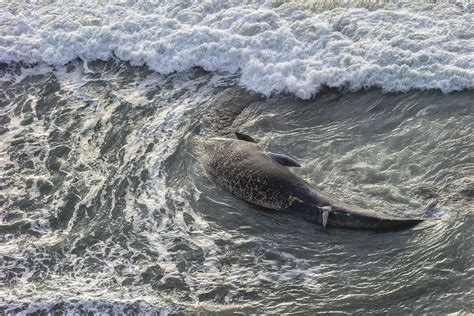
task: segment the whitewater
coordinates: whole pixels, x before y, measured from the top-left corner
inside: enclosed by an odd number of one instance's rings
[[[100,2],[90,1],[45,3],[38,1],[4,4],[0,14],[0,62],[45,63],[49,65],[63,65],[78,58],[88,61],[118,59],[136,65],[145,65],[161,74],[185,71],[197,66],[215,72],[238,74],[239,84],[249,90],[266,95],[289,93],[303,99],[312,98],[323,86],[355,90],[377,86],[388,92],[406,91],[413,89],[438,89],[445,93],[474,88],[474,7],[470,1],[429,3],[405,1],[371,2],[356,2],[328,9],[332,3],[271,1],[134,1]]]
[[[145,1],[0,1],[0,315],[55,314],[133,314],[138,315],[197,314],[469,314],[473,313],[474,185],[474,8],[473,1]],[[291,170],[316,189],[336,198],[392,217],[427,217],[426,221],[412,229],[397,232],[377,233],[322,228],[286,214],[266,211],[233,196],[216,184],[203,168],[203,140],[209,137],[233,137],[236,130],[252,136],[264,150],[293,156],[302,166]],[[422,212],[425,206],[435,198],[439,207],[429,215]]]

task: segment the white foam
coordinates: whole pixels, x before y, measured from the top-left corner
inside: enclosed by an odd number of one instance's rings
[[[300,4],[282,4],[261,1],[253,4],[223,3],[219,1],[182,3],[172,1],[156,4],[145,2],[137,4],[99,5],[82,1],[76,5],[62,2],[43,5],[25,5],[19,9],[13,5],[0,13],[0,22],[3,26],[0,41],[0,61],[56,64],[64,64],[79,57],[86,60],[118,58],[139,65],[145,64],[154,70],[166,74],[199,66],[210,71],[220,71],[240,74],[240,83],[248,89],[268,95],[275,93],[291,93],[301,98],[308,98],[318,92],[322,86],[345,87],[355,90],[367,87],[380,87],[388,91],[405,91],[411,89],[440,89],[447,92],[474,87],[474,38],[472,6],[468,3],[448,3],[413,5],[397,1],[397,5],[389,4],[377,10],[345,7],[317,13]]]

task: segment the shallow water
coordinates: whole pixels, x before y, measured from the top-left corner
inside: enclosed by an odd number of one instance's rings
[[[241,89],[238,75],[212,73],[197,69],[166,75],[117,61],[84,63],[76,60],[64,66],[28,66],[17,64],[1,67],[0,218],[0,312],[83,311],[125,312],[224,311],[255,313],[348,312],[407,313],[443,313],[472,311],[473,258],[474,140],[473,90],[445,94],[431,90],[389,94],[377,89],[349,92],[327,89],[307,102],[286,94],[266,97]],[[439,207],[429,220],[411,230],[389,233],[373,233],[321,228],[285,214],[265,211],[242,201],[221,189],[206,175],[200,161],[202,156],[201,139],[213,136],[231,136],[235,129],[252,135],[265,148],[297,157],[303,167],[293,170],[317,188],[338,198],[384,213],[406,217],[420,215],[430,199],[437,198]]]

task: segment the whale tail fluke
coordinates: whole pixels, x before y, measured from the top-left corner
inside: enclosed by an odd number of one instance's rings
[[[435,217],[437,212],[440,209],[436,206],[438,205],[438,201],[436,199],[432,199],[428,204],[423,210],[423,218],[426,218],[424,219]]]

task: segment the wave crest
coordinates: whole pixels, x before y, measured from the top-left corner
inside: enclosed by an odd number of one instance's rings
[[[406,91],[412,89],[439,89],[445,92],[474,88],[473,14],[466,8],[451,4],[433,4],[415,7],[408,4],[389,5],[375,10],[360,8],[337,8],[317,13],[300,4],[271,5],[266,3],[238,4],[216,2],[184,4],[169,2],[155,6],[145,2],[140,5],[108,5],[104,6],[52,4],[43,6],[25,5],[20,9],[9,8],[1,13],[0,62],[46,63],[52,65],[61,65],[77,58],[107,60],[115,57],[135,65],[146,65],[157,72],[165,74],[187,70],[197,66],[209,71],[240,73],[240,84],[248,89],[267,95],[278,93],[290,93],[304,99],[312,97],[324,86],[348,88],[354,90],[370,87],[379,87],[387,91]]]

